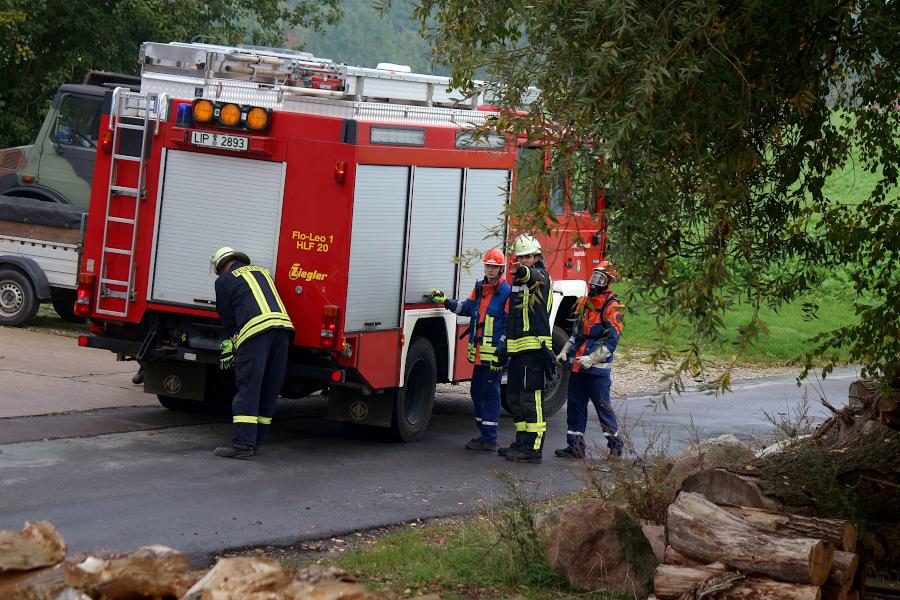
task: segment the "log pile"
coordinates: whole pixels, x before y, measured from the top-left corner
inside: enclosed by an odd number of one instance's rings
[[[286,569],[277,561],[262,557],[221,559],[207,572],[190,570],[189,559],[182,553],[162,545],[147,546],[126,552],[93,552],[80,554],[66,559],[66,544],[50,522],[28,523],[21,532],[0,531],[0,598],[7,600],[133,600],[141,599],[174,600],[396,600],[402,596],[392,592],[370,592],[339,569],[314,566],[302,569]]]
[[[837,519],[822,519],[742,506],[716,504],[700,494],[682,491],[668,509],[666,528],[667,545],[663,564],[658,566],[654,579],[654,598],[660,600],[698,600],[702,598],[737,600],[859,600],[862,582],[857,551],[857,529],[853,524]]]

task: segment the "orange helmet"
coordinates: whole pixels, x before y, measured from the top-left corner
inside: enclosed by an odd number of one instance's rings
[[[594,269],[600,269],[609,275],[610,278],[615,282],[618,278],[618,274],[617,269],[613,266],[611,262],[604,260]]]
[[[506,260],[501,250],[497,248],[492,248],[486,252],[483,258],[482,263],[486,265],[499,266],[503,267],[506,263]]]

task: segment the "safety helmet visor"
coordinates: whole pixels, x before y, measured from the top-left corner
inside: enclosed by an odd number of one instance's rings
[[[591,276],[589,280],[589,285],[592,287],[597,287],[601,288],[609,286],[610,281],[610,277],[604,270],[596,269],[592,271]]]

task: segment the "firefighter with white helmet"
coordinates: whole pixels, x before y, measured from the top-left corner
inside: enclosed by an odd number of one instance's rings
[[[589,400],[594,404],[611,456],[621,456],[623,449],[623,443],[620,437],[618,424],[611,405],[610,393],[611,383],[611,369],[615,351],[622,332],[622,306],[617,295],[610,290],[610,285],[617,280],[617,272],[608,261],[604,261],[592,270],[587,296],[580,299],[576,308],[577,320],[571,337],[557,357],[558,362],[571,364],[572,373],[569,382],[567,402],[567,448],[555,450],[555,455],[564,458],[583,458],[585,454],[584,434],[587,423],[587,408]]]
[[[468,351],[468,360],[475,365],[471,382],[471,391],[476,421],[481,435],[465,444],[467,449],[493,451],[499,447],[497,442],[500,408],[500,390],[502,374],[506,361],[506,343],[505,338],[507,315],[506,307],[510,292],[510,285],[502,278],[506,260],[500,248],[492,248],[485,253],[482,260],[485,276],[476,282],[475,287],[469,298],[463,301],[446,298],[443,292],[436,290],[432,293],[432,299],[459,315],[470,317]]]
[[[529,234],[520,234],[513,243],[513,250],[516,260],[509,302],[506,341],[509,360],[507,387],[507,402],[516,426],[516,440],[509,446],[497,451],[508,460],[540,464],[546,424],[543,414],[543,389],[548,386],[555,374],[555,366],[552,357],[552,333],[549,316],[552,305],[552,281],[541,260],[540,244]]]
[[[270,273],[264,268],[253,265],[246,254],[229,247],[221,247],[210,258],[211,267],[218,277],[215,282],[216,304],[225,338],[221,345],[220,367],[225,370],[234,367],[237,389],[233,402],[233,435],[231,445],[215,448],[215,455],[230,458],[251,458],[263,440],[271,423],[286,371],[288,351],[294,331],[293,325],[278,294]]]

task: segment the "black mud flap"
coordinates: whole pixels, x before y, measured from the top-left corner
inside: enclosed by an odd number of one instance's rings
[[[357,389],[339,386],[332,386],[328,394],[327,419],[334,421],[339,421],[379,427],[390,427],[392,423],[393,407],[393,392],[389,390],[382,393],[375,393],[368,395],[362,395]]]
[[[206,372],[206,365],[184,361],[176,361],[165,360],[147,362],[144,366],[145,379],[144,386],[145,392],[181,399],[203,401],[205,396]]]

